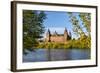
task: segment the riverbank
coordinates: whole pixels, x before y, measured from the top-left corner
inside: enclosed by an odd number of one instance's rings
[[[84,40],[85,41],[76,40],[70,40],[70,41],[62,43],[52,42],[43,42],[38,44],[35,48],[47,48],[60,49],[61,48],[68,49],[71,48],[69,49],[75,48],[88,49],[86,48],[90,49],[91,47],[90,41],[86,40],[88,41]]]

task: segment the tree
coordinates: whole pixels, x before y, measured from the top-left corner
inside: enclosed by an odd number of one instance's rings
[[[90,13],[77,13],[77,15],[75,15],[74,13],[71,12],[68,12],[70,18],[70,20],[73,26],[73,30],[76,35],[80,36],[80,37],[84,35],[89,36],[90,37],[91,28],[90,27],[91,27],[91,14]],[[84,29],[86,30],[86,32],[84,32]],[[82,22],[82,24],[80,22]],[[86,32],[87,32],[87,33]]]
[[[44,32],[44,28],[45,28],[43,24],[45,17],[46,19],[46,15],[43,11],[39,11],[27,10],[23,10],[23,45],[24,49],[30,49],[34,48],[35,45],[36,47],[37,42],[38,44],[37,39],[41,37],[41,34],[45,33]]]
[[[80,18],[83,22],[84,26],[86,29],[90,37],[91,33],[90,35],[91,29],[91,14],[89,13],[80,13],[79,16]]]
[[[78,44],[79,45],[81,45],[83,49],[84,48],[91,48],[91,14],[89,13],[77,13],[75,14],[71,12],[67,13],[69,14],[70,20],[73,26],[73,30],[75,34],[79,37],[79,39],[75,41],[79,41]],[[85,31],[84,32],[84,30],[85,30]]]

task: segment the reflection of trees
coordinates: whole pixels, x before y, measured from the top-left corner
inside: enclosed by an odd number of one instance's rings
[[[41,37],[41,34],[44,33],[44,27],[43,22],[46,17],[45,13],[42,11],[37,11],[27,10],[23,10],[23,43],[24,49],[29,49],[34,47],[32,46],[36,46],[37,42],[38,43],[36,39]]]
[[[53,49],[48,48],[47,51],[47,57],[48,61],[51,61],[51,50]]]

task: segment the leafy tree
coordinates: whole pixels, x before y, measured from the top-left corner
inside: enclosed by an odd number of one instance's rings
[[[89,13],[80,13],[79,16],[83,22],[84,26],[86,29],[90,37],[91,27],[91,14]]]
[[[91,14],[90,13],[77,13],[77,15],[75,15],[74,13],[71,12],[68,12],[70,18],[70,20],[73,26],[73,30],[74,32],[77,36],[80,36],[80,37],[84,35],[90,36],[91,28],[90,27],[91,27]],[[86,32],[84,32],[84,29],[86,29]],[[82,24],[80,22],[82,22]],[[87,33],[86,33],[87,32]]]
[[[77,15],[73,14],[75,13],[69,12],[68,15],[69,13],[70,20],[73,26],[73,30],[75,34],[79,37],[79,39],[75,41],[79,41],[78,45],[79,43],[82,47],[83,48],[87,48],[85,47],[90,48],[91,48],[91,14],[89,13],[77,13]],[[84,31],[85,28],[86,31]]]
[[[42,37],[41,34],[43,34],[45,29],[43,28],[45,28],[43,24],[45,17],[46,19],[46,15],[43,11],[39,11],[27,10],[23,10],[23,43],[24,49],[30,49],[34,48],[35,45],[36,47],[37,42],[38,44],[37,39]]]

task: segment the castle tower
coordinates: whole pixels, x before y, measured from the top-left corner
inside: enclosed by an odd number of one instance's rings
[[[69,36],[71,36],[71,32],[69,32]]]
[[[67,41],[68,39],[68,32],[66,28],[65,27],[64,34],[64,40]]]
[[[54,34],[56,36],[59,34],[55,31]]]
[[[46,34],[46,38],[47,36],[46,41],[49,42],[50,42],[50,36],[51,34],[49,28]]]
[[[69,32],[69,38],[68,38],[70,41],[71,37],[71,32]]]

